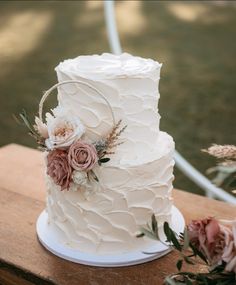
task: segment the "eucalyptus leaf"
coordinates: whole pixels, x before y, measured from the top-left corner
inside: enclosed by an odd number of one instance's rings
[[[176,234],[171,230],[173,229],[170,229],[171,235],[171,241],[176,249],[179,251],[182,251],[182,248],[177,238],[176,239]]]
[[[32,128],[30,123],[27,117],[24,113],[20,113],[19,115],[23,122],[26,126],[31,132],[34,132],[33,128]]]
[[[142,232],[142,233],[137,234],[136,237],[138,238],[140,238],[146,235]]]
[[[100,164],[101,163],[105,163],[111,160],[109,159],[111,158],[103,158],[99,159]]]
[[[182,249],[182,248],[177,238],[176,239],[176,234],[169,226],[168,222],[164,222],[164,232],[166,236],[167,240],[167,242],[171,242],[174,247],[179,251],[183,250]]]
[[[207,265],[208,263],[208,262],[206,258],[203,253],[196,248],[191,242],[189,245],[195,255],[195,256],[199,256]]]
[[[156,218],[154,214],[152,216],[152,230],[158,239],[159,239],[158,232],[158,226]]]
[[[177,261],[176,266],[179,272],[181,269],[183,264],[183,260],[181,259]]]
[[[171,233],[170,228],[168,222],[164,222],[164,232],[166,236],[167,240],[167,242],[171,242]]]

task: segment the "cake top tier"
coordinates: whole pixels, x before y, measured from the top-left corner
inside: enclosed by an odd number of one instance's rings
[[[116,55],[108,53],[104,53],[101,55],[96,55],[80,56],[74,59],[70,59],[66,60],[61,63],[56,67],[56,71],[64,72],[68,74],[84,77],[90,79],[100,79],[123,78],[127,77],[142,78],[150,78],[156,81],[159,77],[160,73],[161,64],[151,59],[147,59],[136,56],[133,56],[127,53],[123,53],[120,55]]]
[[[158,112],[158,105],[159,95],[158,86],[160,75],[161,64],[151,59],[147,59],[124,53],[120,55],[114,55],[106,53],[100,55],[81,56],[61,62],[56,68],[59,83],[70,80],[78,80],[89,84],[103,95],[107,101],[102,100],[97,92],[85,86],[81,86],[74,84],[65,85],[58,87],[58,101],[61,108],[79,117],[86,128],[86,136],[90,141],[95,141],[106,135],[113,125],[111,114],[111,109],[114,117],[116,122],[122,119],[122,124],[127,126],[126,130],[122,134],[121,138],[124,142],[113,156],[112,162],[119,161],[116,163],[126,163],[132,161],[137,161],[141,162],[150,160],[158,150],[157,140],[158,140],[160,116]],[[107,102],[109,102],[111,108],[109,110]]]

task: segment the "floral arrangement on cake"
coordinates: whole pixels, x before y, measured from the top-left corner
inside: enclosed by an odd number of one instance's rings
[[[178,272],[167,276],[164,282],[167,285],[179,285],[183,284],[188,285],[231,285],[236,284],[236,220],[218,220],[213,217],[209,217],[201,220],[194,220],[186,226],[184,232],[178,235],[172,230],[167,222],[164,223],[164,231],[166,238],[164,242],[168,244],[179,253],[179,258],[176,265]],[[147,228],[141,228],[141,233],[136,237],[146,236],[161,241],[158,231],[158,227],[155,215],[152,215],[151,225],[148,224]],[[181,271],[184,262],[190,265],[200,264],[205,266],[203,272],[199,273],[185,271]]]
[[[84,125],[81,121],[78,116],[75,116],[69,112],[66,112],[59,108],[52,110],[52,114],[48,113],[46,115],[46,124],[36,116],[35,119],[35,124],[31,124],[25,111],[24,111],[19,115],[25,125],[28,129],[30,134],[36,141],[41,149],[46,152],[47,169],[47,173],[56,185],[60,186],[61,190],[76,190],[84,186],[89,186],[90,181],[100,181],[95,173],[94,168],[108,162],[110,159],[109,155],[114,154],[114,149],[123,142],[118,140],[122,132],[125,130],[126,126],[121,127],[122,120],[118,121],[107,135],[96,141],[90,142],[85,139],[85,134],[86,130]]]

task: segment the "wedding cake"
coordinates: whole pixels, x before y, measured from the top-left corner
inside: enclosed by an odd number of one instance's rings
[[[173,159],[174,145],[173,138],[166,133],[159,130],[160,116],[158,112],[158,105],[159,95],[158,86],[160,75],[161,64],[153,60],[134,56],[126,53],[115,55],[105,53],[101,55],[81,56],[61,62],[56,68],[58,79],[58,107],[52,110],[52,114],[47,114],[47,129],[44,135],[47,149],[46,158],[47,209],[49,226],[55,227],[61,234],[65,243],[72,248],[85,252],[100,254],[124,253],[144,249],[149,241],[145,238],[136,238],[141,226],[146,225],[154,212],[160,228],[165,221],[171,222],[172,202]],[[38,121],[38,130],[42,130],[45,125]],[[105,149],[111,142],[112,150]]]

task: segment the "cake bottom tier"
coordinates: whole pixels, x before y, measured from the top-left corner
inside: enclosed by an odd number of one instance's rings
[[[144,163],[125,165],[108,165],[95,168],[99,181],[92,190],[84,188],[75,191],[60,191],[60,188],[54,184],[50,177],[46,176],[47,184],[47,209],[49,220],[49,224],[54,224],[65,236],[65,243],[69,246],[84,252],[100,254],[109,254],[130,252],[138,249],[143,250],[149,242],[144,238],[137,238],[136,236],[140,231],[140,227],[145,225],[151,218],[152,214],[155,214],[160,228],[165,221],[171,222],[172,197],[171,199],[173,175],[173,169],[174,163],[173,158],[174,144],[172,139],[168,134],[161,132],[157,147],[157,151],[154,155],[152,160]]]

